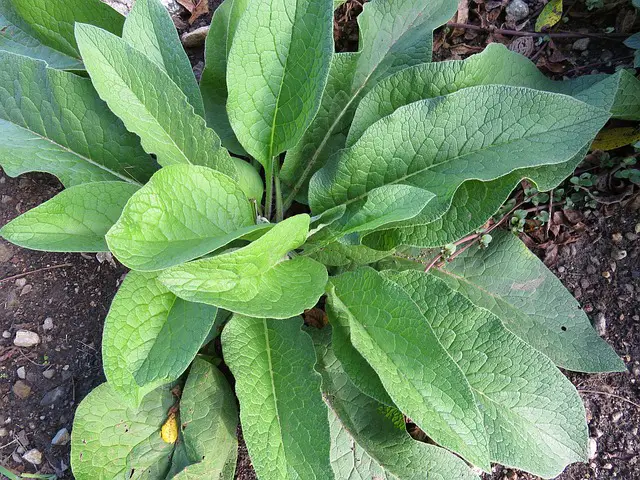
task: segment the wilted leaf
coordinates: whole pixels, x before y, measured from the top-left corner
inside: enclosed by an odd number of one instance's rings
[[[634,144],[640,140],[640,127],[618,127],[616,128],[609,128],[602,131],[598,134],[591,146],[591,150],[597,150],[608,151]]]
[[[208,13],[209,12],[208,5],[208,0],[177,0],[177,2],[188,10],[191,14],[189,20],[189,24],[193,24],[198,18]]]
[[[548,29],[557,24],[562,19],[563,5],[563,0],[551,0],[546,5],[538,18],[535,27],[536,32],[540,32]]]

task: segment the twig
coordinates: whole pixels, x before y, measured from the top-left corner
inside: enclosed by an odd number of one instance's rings
[[[560,202],[556,202],[543,205],[540,205],[526,209],[523,211],[530,213],[537,212],[545,209],[564,205],[566,202],[562,201]],[[551,213],[550,211],[550,215],[551,217]]]
[[[578,392],[583,393],[588,393],[595,394],[612,397],[623,401],[634,406],[639,409],[640,409],[640,404],[634,402],[626,398],[616,394],[600,391],[593,390],[579,389]]]
[[[539,32],[521,31],[495,28],[494,26],[486,27],[475,25],[450,22],[446,24],[448,27],[462,29],[477,31],[488,33],[494,33],[507,36],[519,36],[559,38],[599,38],[607,40],[619,41],[618,38],[627,38],[628,34],[609,33],[611,34],[599,33],[558,32]]]
[[[598,62],[581,66],[574,67],[574,68],[564,73],[563,75],[569,75],[573,73],[584,69],[591,68],[599,67],[603,65],[613,64],[617,62],[634,58],[634,55],[629,55],[621,57],[614,59],[610,59],[612,60]]]
[[[550,232],[550,228],[552,223],[551,218],[552,220],[553,209],[554,203],[553,205],[553,200],[554,190],[552,189],[549,194],[549,221],[547,222],[546,235],[548,236]]]
[[[26,276],[38,273],[55,269],[60,268],[72,267],[73,265],[69,263],[54,265],[53,266],[45,267],[31,271],[26,272],[1,279],[0,280],[0,284],[6,282],[20,278]]]

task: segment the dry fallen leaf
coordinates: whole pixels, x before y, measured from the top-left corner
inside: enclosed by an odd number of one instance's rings
[[[189,20],[189,24],[193,24],[197,19],[209,12],[208,5],[208,0],[177,0],[178,3],[188,10],[191,14]]]
[[[178,437],[178,425],[175,412],[171,412],[165,422],[161,428],[161,436],[162,440],[166,443],[173,444],[177,441]]]
[[[544,8],[537,20],[535,27],[535,32],[541,32],[550,28],[557,24],[562,17],[563,7],[563,0],[550,0]]]

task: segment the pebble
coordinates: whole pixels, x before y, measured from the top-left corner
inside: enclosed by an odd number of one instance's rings
[[[39,450],[35,449],[31,449],[22,456],[22,458],[26,461],[35,465],[40,465],[42,462],[42,454]]]
[[[52,445],[59,446],[67,445],[68,444],[70,440],[70,436],[68,430],[65,428],[63,428],[58,431],[54,437],[51,442]]]
[[[12,336],[10,331],[5,331],[7,330],[3,331],[2,336],[2,337],[6,339],[11,338],[11,336]]]
[[[190,32],[185,33],[181,38],[183,45],[188,48],[193,48],[198,47],[204,45],[210,26],[204,26],[194,30]]]
[[[612,235],[612,241],[616,243],[622,242],[623,236],[621,233],[615,233],[613,234]]]
[[[55,403],[64,397],[65,390],[62,386],[58,386],[45,394],[40,403],[41,406],[47,406],[51,405]]]
[[[15,283],[16,287],[21,288],[25,286],[27,282],[28,281],[24,278],[20,278],[15,281]]]
[[[621,412],[617,412],[612,415],[612,419],[613,423],[617,423],[622,419],[623,415],[623,413]]]
[[[507,15],[507,21],[518,22],[528,17],[530,12],[528,4],[523,0],[511,0],[509,4],[506,9]]]
[[[597,316],[595,323],[595,328],[597,332],[601,337],[605,335],[606,333],[607,324],[605,315],[603,313],[599,313]]]
[[[13,254],[9,247],[8,247],[4,245],[0,244],[0,263],[8,262],[11,258],[12,258]]]
[[[592,460],[597,457],[597,442],[595,438],[591,437],[590,436],[588,443],[588,447],[589,459]]]
[[[25,330],[17,330],[14,340],[14,345],[20,347],[31,347],[40,344],[40,338],[37,333]]]
[[[636,234],[640,234],[640,223],[637,223],[634,228],[634,230]]]
[[[54,376],[55,372],[55,370],[53,369],[47,369],[49,370],[45,370],[42,374],[45,378],[50,379]]]
[[[25,367],[22,366],[17,369],[17,375],[19,378],[24,380],[26,377],[26,372]]]
[[[611,258],[617,261],[621,260],[627,257],[627,251],[621,249],[613,248],[611,252]]]
[[[48,331],[48,330],[52,330],[54,327],[53,323],[53,319],[51,317],[47,317],[44,321],[43,325],[42,326],[43,330]]]
[[[590,42],[590,38],[582,38],[575,41],[572,46],[573,50],[580,51],[582,52],[587,50],[589,46]]]
[[[0,428],[0,438],[5,437],[8,435],[8,432],[6,428]]]
[[[638,235],[635,233],[631,232],[627,232],[626,234],[625,232],[625,238],[630,241],[635,241],[638,239]]]
[[[32,291],[33,287],[31,284],[26,284],[22,289],[20,293],[20,296],[26,295]]]
[[[31,387],[19,379],[13,386],[12,389],[13,393],[19,398],[24,399],[28,398],[31,393]]]

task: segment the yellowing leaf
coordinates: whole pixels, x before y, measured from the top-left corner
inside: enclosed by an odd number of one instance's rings
[[[559,22],[562,17],[563,5],[563,0],[550,0],[538,17],[535,27],[536,33],[550,28]]]
[[[591,146],[591,151],[596,150],[609,151],[632,144],[640,141],[640,127],[619,127],[604,130],[599,133]]]
[[[165,422],[161,428],[161,437],[163,441],[170,444],[174,444],[177,440],[178,436],[178,424],[175,412],[171,412]]]

